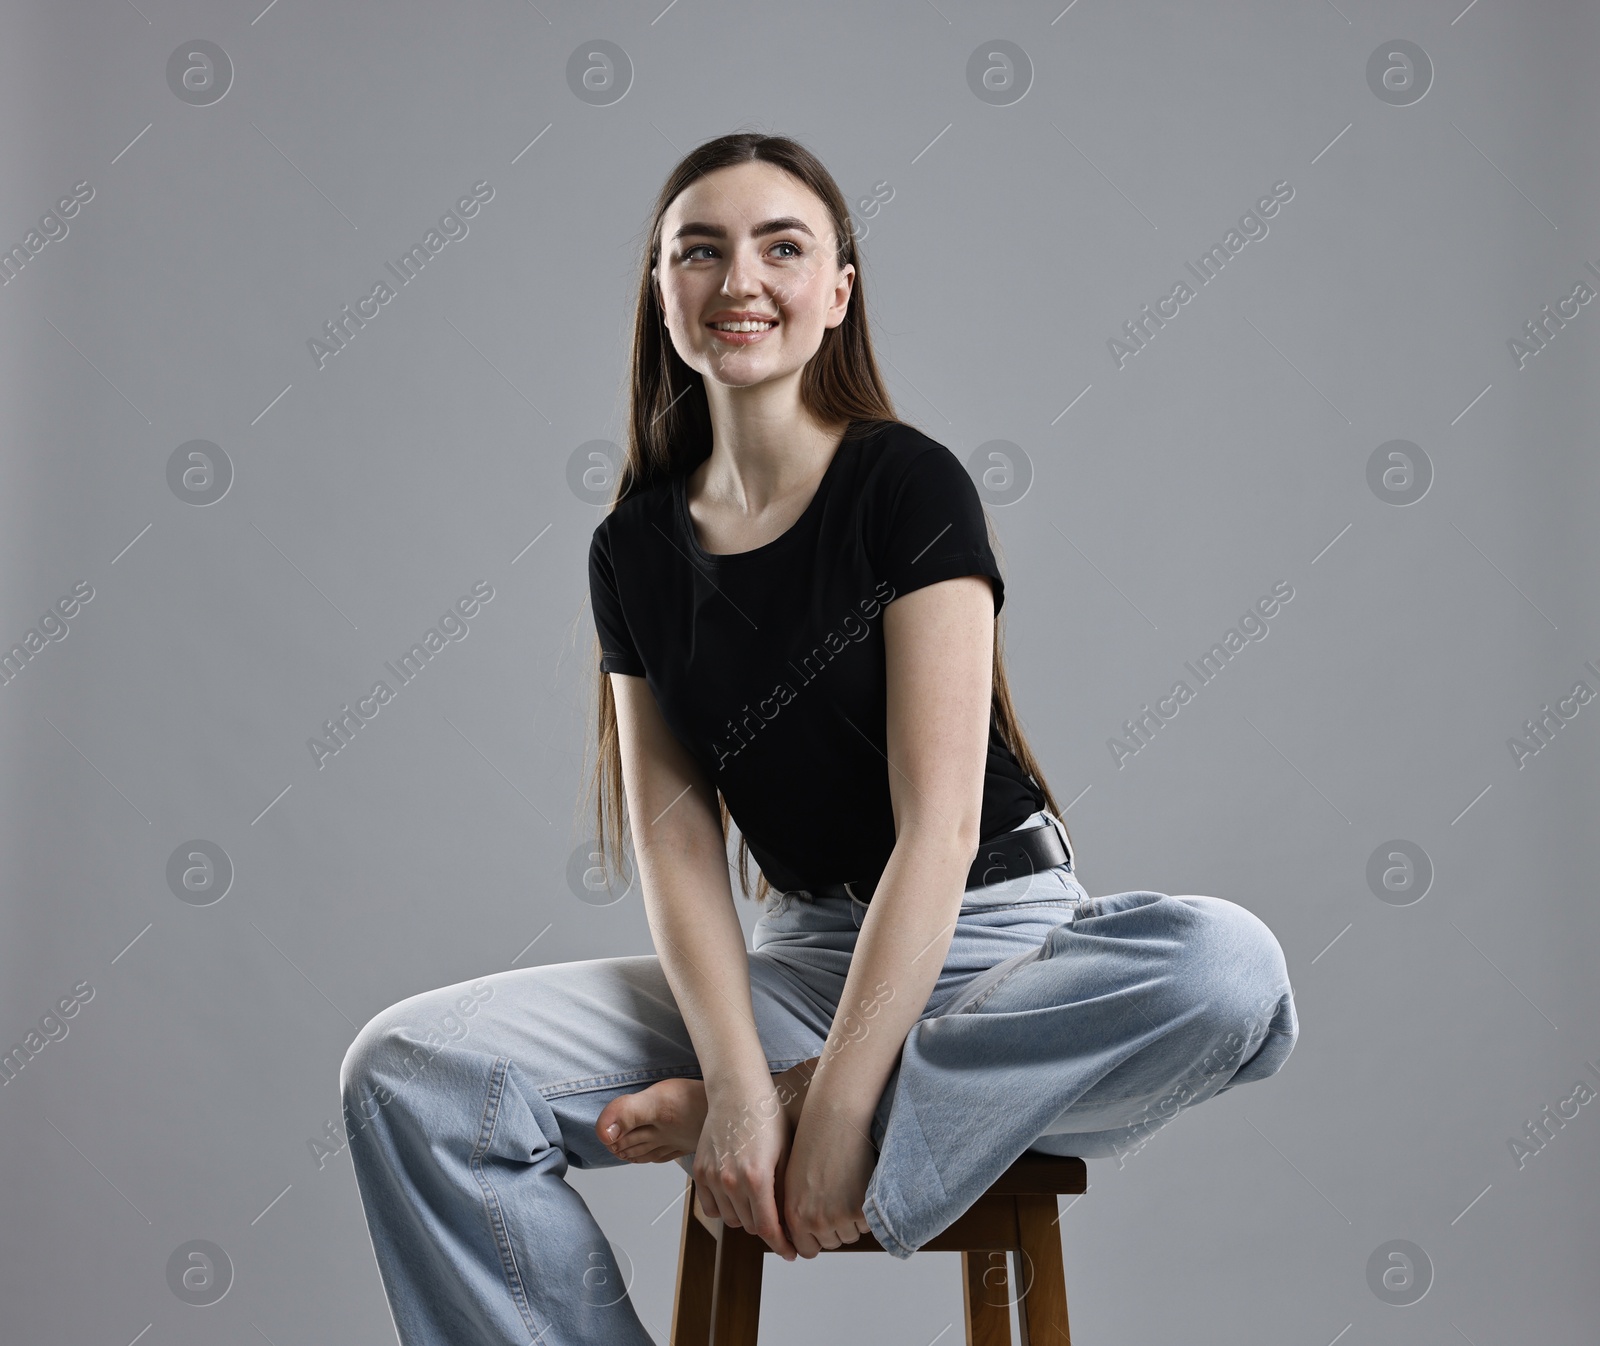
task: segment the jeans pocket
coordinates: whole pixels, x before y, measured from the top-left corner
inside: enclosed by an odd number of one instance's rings
[[[1058,908],[1069,914],[1087,895],[1067,865],[1063,864],[1034,874],[1006,880],[979,888],[967,890],[960,908],[960,915],[976,915],[981,913]]]
[[[935,1017],[976,1011],[1001,983],[1019,969],[1041,958],[1044,945],[1040,944],[1004,960],[973,976],[940,1007]]]

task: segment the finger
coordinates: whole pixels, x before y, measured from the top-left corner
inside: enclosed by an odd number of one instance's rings
[[[788,1260],[793,1260],[796,1254],[779,1218],[778,1207],[772,1188],[767,1186],[756,1192],[752,1208],[752,1230],[758,1232],[772,1250]]]
[[[711,1218],[722,1219],[726,1224],[732,1212],[726,1201],[726,1197],[712,1178],[696,1179],[696,1189],[702,1210]]]
[[[749,1179],[741,1173],[730,1177],[730,1198],[737,1213],[739,1227],[750,1230],[756,1222],[754,1207],[754,1191]]]
[[[737,1211],[731,1195],[720,1180],[713,1187],[713,1198],[716,1203],[718,1216],[724,1223],[734,1227],[741,1227]]]

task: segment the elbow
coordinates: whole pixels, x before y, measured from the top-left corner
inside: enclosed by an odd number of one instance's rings
[[[900,835],[906,838],[920,851],[924,850],[944,855],[965,865],[970,865],[977,855],[981,840],[981,814],[973,812],[950,816],[921,816],[903,829]]]

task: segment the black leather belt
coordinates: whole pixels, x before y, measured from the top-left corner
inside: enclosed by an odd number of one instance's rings
[[[1048,821],[1033,827],[1004,833],[981,845],[968,873],[964,889],[969,890],[1012,879],[1026,877],[1069,861],[1072,857],[1054,824]],[[814,885],[800,889],[814,897],[849,897],[864,903],[870,900],[881,875],[870,879]]]

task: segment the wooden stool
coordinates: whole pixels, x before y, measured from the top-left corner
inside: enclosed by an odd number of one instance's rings
[[[1080,1159],[1025,1152],[952,1226],[923,1245],[923,1250],[961,1252],[967,1346],[1011,1346],[1008,1303],[1015,1292],[1023,1346],[1071,1346],[1055,1194],[1083,1193],[1087,1187],[1086,1165]],[[771,1251],[762,1239],[707,1215],[699,1206],[691,1176],[686,1191],[670,1346],[756,1346],[764,1254]],[[856,1242],[823,1252],[884,1252],[874,1235],[864,1232]],[[1005,1255],[1009,1250],[1016,1291],[1012,1291]]]

